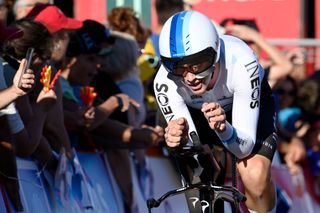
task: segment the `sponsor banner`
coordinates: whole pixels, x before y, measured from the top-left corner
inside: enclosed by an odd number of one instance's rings
[[[32,160],[17,158],[18,175],[20,187],[20,195],[22,203],[24,208],[24,212],[29,213],[37,212],[41,212],[52,213],[51,208],[47,196],[45,189],[45,185],[44,185],[40,175],[36,164]],[[12,206],[11,211],[16,212]]]
[[[107,171],[100,154],[92,154],[78,153],[78,157],[80,161],[82,167],[87,177],[87,187],[89,188],[93,203],[93,212],[104,212],[106,213],[121,212],[122,208],[119,204],[116,199],[115,193],[113,189],[110,177],[109,171]]]

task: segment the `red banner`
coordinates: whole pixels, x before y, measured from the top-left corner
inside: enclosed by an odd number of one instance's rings
[[[74,10],[75,18],[79,20],[92,19],[104,24],[107,22],[107,1],[105,0],[74,0]]]
[[[262,34],[268,38],[299,38],[301,25],[300,20],[300,0],[197,0],[198,3],[193,6],[193,9],[202,12],[218,23],[220,23],[223,19],[228,18],[255,19]]]

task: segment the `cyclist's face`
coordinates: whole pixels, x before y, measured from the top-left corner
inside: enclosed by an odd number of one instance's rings
[[[176,69],[175,75],[176,75],[180,76],[185,77],[189,72],[195,75],[196,75],[203,72],[207,70],[211,64],[208,64],[210,63],[206,61],[201,63],[190,65],[186,64],[181,66]]]
[[[207,62],[202,62],[202,63],[191,65],[184,65],[178,68],[176,73],[182,76],[183,78],[184,83],[192,90],[194,94],[201,94],[205,92],[211,79],[213,73],[215,68],[210,64]]]

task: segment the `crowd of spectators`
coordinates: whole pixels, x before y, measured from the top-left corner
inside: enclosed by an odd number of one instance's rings
[[[53,178],[59,164],[60,155],[64,155],[72,162],[76,156],[72,149],[93,151],[100,150],[106,152],[112,169],[122,193],[126,211],[130,213],[133,203],[131,163],[133,158],[138,177],[146,170],[145,160],[146,152],[151,147],[158,147],[163,138],[163,128],[152,92],[152,79],[159,65],[158,37],[162,24],[173,14],[186,8],[182,0],[167,0],[155,1],[158,15],[158,28],[152,31],[145,26],[131,7],[115,7],[108,16],[108,27],[93,20],[80,21],[65,16],[58,8],[47,1],[25,0],[8,1],[0,0],[0,38],[1,50],[0,79],[0,171],[1,179],[17,211],[23,210],[19,192],[19,186],[15,156],[32,158],[46,173],[47,179]],[[277,101],[279,139],[278,150],[282,163],[287,165],[292,175],[298,174],[303,167],[312,175],[316,186],[320,189],[320,80],[318,76],[306,76],[304,68],[304,55],[290,50],[286,53],[271,45],[263,36],[253,20],[241,20],[230,18],[221,23],[226,33],[242,38],[259,56],[262,50],[267,56],[260,58]],[[29,47],[34,47],[34,54],[30,64],[30,68],[23,72],[27,63],[25,56]],[[16,19],[8,23],[7,14],[10,10]]]

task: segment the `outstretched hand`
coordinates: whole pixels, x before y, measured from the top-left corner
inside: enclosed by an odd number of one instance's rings
[[[167,126],[165,129],[165,139],[167,146],[172,147],[176,147],[180,145],[182,143],[186,143],[188,140],[188,129],[189,129],[187,121],[185,118],[180,118],[178,119],[169,121]]]
[[[46,90],[42,89],[39,94],[36,101],[37,105],[41,107],[44,111],[48,111],[53,107],[57,100],[57,97],[55,91],[51,89],[48,91],[44,91]]]
[[[253,42],[260,38],[261,36],[259,32],[252,28],[244,25],[231,25],[226,27],[227,32],[228,32],[233,35],[245,41],[253,41]]]
[[[128,110],[130,106],[132,106],[136,108],[139,108],[140,106],[140,104],[133,99],[131,99],[128,95],[121,93],[114,96],[117,98],[118,104],[119,109],[120,107],[121,112],[124,112]]]
[[[159,145],[159,142],[163,141],[164,133],[164,129],[162,127],[158,126],[154,127],[146,125],[142,125],[143,130],[144,129],[147,129],[151,131],[150,134],[150,140],[148,140],[152,143],[151,144],[155,146]]]
[[[291,174],[294,175],[298,174],[300,166],[299,164],[305,159],[306,155],[306,150],[302,140],[300,138],[294,137],[293,137],[287,148],[287,151],[284,156],[284,159],[288,167]]]

